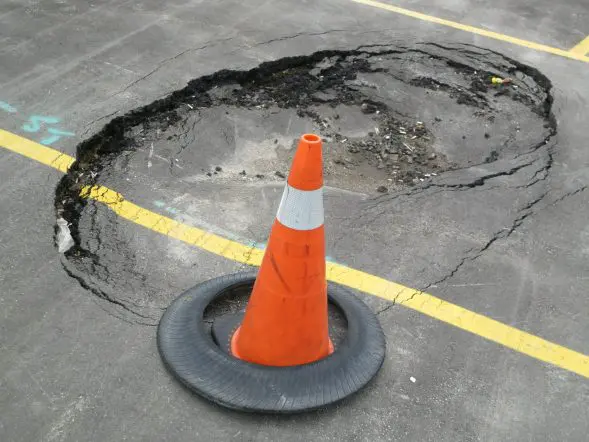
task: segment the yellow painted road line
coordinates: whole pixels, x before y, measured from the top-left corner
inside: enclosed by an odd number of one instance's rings
[[[339,264],[327,262],[327,274],[329,280],[357,290],[410,308],[424,314],[532,357],[589,378],[589,356],[572,350],[438,298],[434,296],[370,274]],[[141,207],[127,200],[120,194],[106,187],[97,185],[83,189],[81,195],[106,205],[119,216],[143,227],[179,240],[220,256],[242,263],[259,266],[262,261],[263,251],[185,224]],[[74,158],[0,129],[0,146],[64,172],[64,164],[72,165]]]
[[[514,37],[480,28],[425,14],[373,0],[350,0],[357,3],[385,10],[417,19],[424,21],[441,25],[478,35],[506,42],[531,49],[556,55],[584,62],[589,63],[589,57],[585,56],[586,52],[582,53],[564,50]]]
[[[589,53],[589,36],[588,36],[578,44],[571,49],[569,53],[576,54],[582,56],[588,55],[586,54]]]
[[[207,251],[241,263],[260,266],[263,255],[263,251],[252,246],[247,246],[238,242],[224,238],[201,229],[184,224],[167,217],[143,208],[127,200],[120,194],[103,186],[93,186],[83,188],[80,195],[105,204],[119,216],[146,228],[179,240]]]
[[[59,151],[11,133],[0,129],[0,145],[8,149],[18,153],[43,164],[54,168],[64,173],[68,170],[76,159]]]

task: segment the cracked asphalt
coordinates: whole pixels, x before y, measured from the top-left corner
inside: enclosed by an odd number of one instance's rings
[[[430,42],[446,47],[486,48],[533,67],[550,80],[555,133],[529,151],[517,151],[491,162],[471,162],[411,187],[398,187],[386,194],[329,187],[325,196],[330,259],[420,290],[584,354],[589,354],[589,260],[588,152],[585,124],[589,116],[588,65],[339,0],[309,3],[287,1],[216,2],[132,0],[100,2],[11,0],[0,5],[0,128],[40,142],[47,134],[43,130],[28,132],[22,128],[40,115],[64,133],[51,147],[75,156],[77,146],[114,118],[183,88],[189,81],[224,69],[248,70],[264,62],[326,50],[348,51],[360,47],[400,46],[411,49]],[[251,416],[225,411],[189,394],[166,373],[156,352],[154,327],[163,309],[178,293],[200,281],[244,267],[122,220],[102,204],[89,202],[78,222],[94,234],[84,237],[88,247],[107,251],[107,266],[90,270],[71,264],[54,245],[56,189],[61,173],[0,148],[0,349],[0,441],[232,440],[253,441],[337,440],[486,441],[584,441],[589,428],[588,379],[529,357],[382,299],[362,296],[380,318],[387,340],[387,359],[381,373],[365,391],[333,408],[294,417]],[[282,191],[281,179],[260,181],[202,180],[153,156],[153,171],[147,171],[148,150],[117,158],[101,181],[144,207],[237,240],[262,245]],[[588,33],[578,17],[589,17],[589,7],[579,0],[521,6],[501,0],[482,11],[478,1],[463,0],[460,10],[431,0],[398,4],[558,47],[572,46]],[[388,99],[415,106],[407,118],[435,119],[425,101],[390,94]],[[314,126],[299,119],[285,130],[282,119],[262,129],[289,138]],[[221,143],[182,159],[187,167],[212,164]],[[466,141],[444,151],[457,158],[472,145],[480,127],[460,127]],[[202,140],[212,139],[219,116],[211,115],[198,123]],[[246,129],[249,116],[238,115]]]

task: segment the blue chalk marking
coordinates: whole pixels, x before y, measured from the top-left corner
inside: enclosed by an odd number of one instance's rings
[[[178,214],[179,212],[177,208],[171,207],[170,206],[166,207],[166,203],[162,201],[158,200],[154,201],[153,204],[159,208],[164,208],[164,210],[168,212],[174,214]]]
[[[59,118],[53,117],[47,117],[34,115],[29,118],[29,123],[24,124],[22,127],[23,131],[31,133],[38,132],[42,126],[43,123],[48,124],[55,124],[59,122]]]
[[[71,137],[75,135],[74,133],[66,131],[64,131],[54,128],[50,128],[49,127],[48,132],[55,135],[63,136],[67,136]]]
[[[61,130],[53,128],[49,128],[47,131],[53,135],[48,137],[40,141],[41,144],[46,145],[50,145],[54,142],[59,140],[62,136],[66,136],[70,137],[75,135],[74,133],[65,131],[61,131]]]
[[[17,111],[17,109],[10,105],[10,104],[3,101],[0,101],[0,109],[5,111],[9,113],[16,113]]]
[[[23,124],[21,128],[24,131],[30,133],[37,133],[45,125],[56,124],[60,122],[60,118],[48,116],[31,115],[27,123]],[[57,141],[64,136],[71,137],[75,136],[75,134],[71,132],[62,130],[55,128],[48,128],[47,130],[51,135],[40,140],[40,143],[48,146]],[[2,110],[11,113],[16,113],[17,109],[12,106],[8,103],[0,100],[0,110]]]
[[[41,140],[40,143],[44,145],[49,146],[56,141],[57,141],[62,137],[60,137],[56,135],[51,135],[53,136],[50,136]]]

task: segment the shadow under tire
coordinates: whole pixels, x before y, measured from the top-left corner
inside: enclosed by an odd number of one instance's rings
[[[384,335],[377,318],[365,304],[348,290],[336,284],[328,283],[328,301],[339,307],[347,320],[347,335],[330,356],[312,363],[287,367],[275,367],[253,364],[233,357],[225,352],[214,342],[210,332],[203,320],[204,311],[214,300],[223,296],[230,290],[253,287],[256,272],[242,272],[213,279],[197,285],[180,295],[168,308],[160,320],[157,333],[157,345],[164,364],[171,374],[192,391],[220,405],[231,409],[250,412],[281,413],[293,413],[316,409],[336,402],[360,390],[375,376],[384,361],[386,345]]]

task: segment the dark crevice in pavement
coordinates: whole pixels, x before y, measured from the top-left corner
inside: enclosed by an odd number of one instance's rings
[[[431,188],[440,188],[450,190],[469,190],[478,187],[484,186],[488,180],[495,178],[513,175],[521,169],[531,166],[536,160],[516,166],[504,171],[496,172],[479,177],[470,182],[465,183],[447,184],[429,183],[419,189],[421,192]]]
[[[530,181],[523,185],[510,188],[528,188],[541,181],[547,179],[553,164],[553,155],[549,152],[546,159],[538,157],[530,161],[511,168],[507,170],[493,173],[479,177],[469,183],[447,184],[443,184],[431,183],[421,188],[423,190],[427,190],[428,188],[435,187],[451,190],[469,190],[474,188],[483,186],[490,180],[494,178],[509,176],[513,175],[519,171],[530,166],[534,165],[539,162],[542,162],[541,167],[535,172]],[[549,138],[544,141],[542,145],[547,145]],[[538,174],[544,174],[539,177]]]
[[[92,285],[83,274],[79,274],[72,270],[67,263],[62,261],[62,267],[67,275],[76,280],[80,285],[80,286],[94,294],[97,298],[110,304],[116,308],[112,309],[104,309],[108,314],[123,321],[133,325],[152,326],[156,326],[158,318],[153,318],[143,315],[137,311],[137,308],[129,305],[124,302],[109,295],[104,291]],[[121,313],[117,312],[117,307],[125,311]],[[62,260],[66,260],[65,256]],[[116,313],[113,313],[113,309]]]
[[[119,91],[109,96],[109,98],[122,94],[137,84],[147,79],[156,73],[169,63],[188,53],[201,51],[217,45],[223,43],[233,40],[234,36],[224,38],[207,42],[201,46],[188,48],[180,52],[157,63],[156,67],[136,80],[134,80]],[[266,45],[281,41],[284,41],[298,38],[304,36],[312,37],[325,35],[333,33],[350,32],[350,30],[342,29],[333,29],[320,32],[303,32],[275,38],[257,43],[250,47],[257,47]],[[391,29],[381,29],[377,30],[371,30],[359,32],[361,34],[386,31]],[[116,113],[116,112],[97,119],[101,120]],[[242,49],[247,47],[243,46]]]
[[[393,299],[393,300],[388,303],[383,307],[374,313],[378,316],[391,310],[394,306],[398,305],[402,305],[412,300],[417,296],[423,294],[426,290],[421,290],[415,289],[408,298],[400,299],[399,298],[404,291],[399,292]]]
[[[161,61],[157,64],[155,68],[150,71],[132,82],[119,91],[115,93],[108,97],[109,98],[119,95],[125,92],[138,83],[150,77],[157,72],[163,67],[170,62],[190,52],[197,52],[206,49],[219,43],[222,43],[233,39],[236,37],[228,37],[226,38],[207,43],[201,46],[192,48],[188,48],[173,56],[165,59]]]
[[[555,125],[549,135],[540,143],[532,147],[532,153],[536,153],[542,147],[546,147],[546,153],[537,155],[531,160],[521,164],[496,172],[486,174],[466,182],[455,183],[431,182],[421,185],[404,192],[398,192],[389,196],[385,196],[372,199],[366,202],[364,206],[366,210],[374,209],[380,206],[384,206],[381,211],[372,213],[366,212],[361,216],[368,216],[372,219],[375,219],[391,210],[388,204],[403,197],[412,198],[422,194],[430,197],[440,192],[451,191],[465,191],[478,190],[475,188],[482,188],[479,190],[486,190],[506,188],[513,189],[527,189],[542,181],[546,181],[553,165],[553,150],[555,146],[549,144],[557,132]],[[540,163],[540,167],[536,170],[530,180],[524,184],[515,186],[501,185],[486,187],[484,186],[491,180],[497,178],[512,176],[526,168],[537,164]],[[437,192],[425,192],[430,189],[438,189]],[[453,173],[456,169],[451,170]]]
[[[486,190],[506,188],[515,189],[525,189],[533,186],[539,182],[547,179],[552,165],[552,154],[547,154],[547,160],[544,160],[540,157],[533,160],[505,170],[484,175],[465,183],[441,183],[431,182],[407,192],[398,193],[388,198],[384,198],[373,200],[365,205],[365,209],[373,209],[387,202],[387,205],[377,212],[364,213],[362,216],[374,220],[390,211],[389,203],[401,197],[413,198],[422,194],[431,197],[440,192],[462,191],[481,190]],[[497,178],[510,176],[515,174],[523,169],[532,166],[538,162],[543,162],[541,168],[536,171],[530,181],[522,185],[514,186],[499,186],[485,187],[488,181]],[[425,192],[430,189],[438,189],[434,192]]]
[[[474,255],[471,255],[472,249],[465,252],[465,255],[453,269],[441,278],[428,284],[420,290],[417,290],[409,299],[422,293],[426,292],[429,288],[437,286],[451,279],[462,267],[465,263],[473,261],[481,257],[496,241],[507,238],[516,231],[516,229],[522,225],[525,220],[537,213],[534,209],[536,205],[543,201],[550,192],[550,190],[546,190],[533,200],[520,209],[520,215],[515,219],[510,227],[496,232],[481,248],[477,249]],[[566,193],[550,203],[545,207],[553,207],[564,200],[587,190],[589,186],[585,185],[577,189]],[[380,313],[389,309],[387,307],[379,312]]]
[[[492,188],[528,189],[541,182],[547,182],[554,163],[554,150],[556,144],[549,145],[557,133],[556,119],[552,112],[553,96],[549,93],[543,107],[542,112],[546,119],[546,124],[550,129],[550,133],[545,139],[533,146],[528,151],[516,154],[513,159],[516,160],[525,155],[536,153],[545,146],[546,155],[539,155],[531,160],[508,169],[486,174],[466,183],[440,183],[432,182],[403,193],[399,193],[388,198],[379,198],[374,201],[373,208],[403,196],[411,198],[432,188],[437,188],[441,191],[469,191],[481,186],[488,191],[491,187],[484,187],[490,179],[513,175],[526,168],[541,162],[541,167],[537,169],[529,180],[524,185],[510,186],[493,186]],[[518,215],[512,222],[510,226],[494,233],[485,244],[478,248],[466,250],[456,265],[440,278],[415,291],[410,297],[398,303],[396,298],[388,305],[377,312],[377,314],[384,313],[394,306],[406,302],[436,286],[452,279],[466,263],[474,261],[482,256],[499,240],[507,238],[513,234],[525,221],[535,213],[535,207],[547,197],[552,190],[547,185],[545,190],[518,210]],[[589,186],[584,186],[565,194],[548,205],[552,206],[563,200],[586,190]],[[541,81],[548,92],[553,88],[549,80],[542,76]],[[384,214],[387,210],[375,214],[375,218]],[[538,73],[534,69],[530,68],[527,72]],[[468,166],[460,169],[468,169],[474,166]],[[428,193],[430,197],[434,193]],[[488,162],[477,165],[480,166]]]
[[[471,248],[463,253],[464,255],[452,269],[439,279],[429,283],[412,295],[409,300],[430,289],[451,279],[467,262],[471,262],[479,258],[490,249],[493,244],[499,240],[507,238],[511,235],[522,225],[524,221],[535,213],[534,208],[552,191],[548,188],[537,197],[527,203],[518,210],[518,215],[508,228],[504,228],[494,233],[486,243],[475,251]],[[554,162],[553,146],[547,146],[546,160],[541,157],[506,170],[482,176],[468,183],[450,184],[442,184],[430,183],[404,195],[413,196],[432,187],[442,188],[442,191],[469,190],[482,186],[490,179],[514,174],[521,170],[542,161],[542,166],[534,172],[534,174],[528,182],[520,186],[510,187],[520,189],[527,189],[539,183],[548,179]],[[549,107],[548,109],[553,130],[548,138],[533,149],[534,151],[548,144],[550,140],[556,133],[556,123]],[[585,190],[589,186],[583,186],[577,190],[567,193],[549,205],[553,205],[562,200]],[[380,313],[389,309],[385,308]],[[391,306],[397,304],[394,302]]]
[[[350,32],[350,30],[342,29],[333,29],[319,32],[304,32],[278,37],[261,42],[254,44],[253,47],[259,47],[259,46],[271,44],[276,42],[289,40],[298,38],[304,36],[312,37],[317,36],[321,36],[329,34],[334,33]],[[378,32],[376,31],[368,31],[371,32]]]
[[[421,291],[425,291],[432,287],[445,282],[453,277],[463,266],[467,262],[473,261],[481,257],[496,241],[507,238],[513,234],[517,228],[521,226],[525,220],[535,213],[534,208],[550,193],[550,189],[543,191],[539,196],[530,201],[518,210],[519,216],[516,217],[508,228],[504,228],[494,233],[488,241],[483,246],[479,248],[472,254],[472,249],[465,252],[465,255],[451,271],[439,279],[426,285]],[[546,175],[544,179],[547,177],[553,162],[551,153],[546,168]],[[573,195],[585,189],[583,188],[579,189],[567,195]],[[562,196],[559,200],[565,199]],[[534,184],[540,181],[536,180]]]
[[[589,186],[587,185],[583,185],[583,186],[573,191],[569,192],[566,193],[550,203],[549,206],[554,206],[566,199],[573,196],[585,191],[589,188]]]
[[[394,307],[396,303],[394,300],[379,310],[375,313],[377,316],[389,310],[393,307]]]
[[[84,125],[84,130],[81,135],[82,137],[86,136],[88,132],[92,129],[93,124],[108,118],[115,115],[120,111],[116,110],[105,115],[98,117],[90,122]]]
[[[556,131],[556,123],[551,112],[552,101],[550,81],[538,71],[497,53],[467,45],[446,46],[424,43],[411,48],[385,45],[368,45],[352,50],[325,50],[306,56],[289,57],[266,63],[248,71],[224,70],[190,81],[186,87],[152,103],[114,118],[101,131],[78,145],[76,162],[57,186],[55,202],[57,215],[67,220],[75,244],[63,257],[78,272],[67,272],[100,298],[148,322],[158,317],[142,307],[147,303],[123,300],[113,293],[122,290],[126,297],[140,296],[147,279],[134,269],[137,257],[132,245],[112,241],[109,229],[116,230],[115,224],[98,225],[109,221],[80,194],[81,189],[109,179],[114,165],[123,170],[129,156],[164,136],[176,147],[169,155],[169,174],[175,177],[174,157],[192,149],[200,149],[195,140],[204,111],[216,107],[296,109],[297,116],[313,121],[325,139],[339,145],[347,154],[366,162],[377,173],[392,173],[400,190],[367,203],[367,210],[382,205],[383,213],[390,209],[386,204],[402,196],[411,198],[429,191],[458,191],[485,188],[490,180],[514,175],[544,160],[539,153]],[[439,96],[446,113],[450,104],[457,107],[457,115],[465,116],[463,107],[471,108],[473,120],[492,127],[498,119],[506,132],[501,145],[492,149],[482,136],[477,148],[483,157],[478,161],[469,158],[455,162],[447,160],[444,153],[433,151],[433,128],[406,118],[416,112],[399,105],[392,109],[383,91],[402,86],[424,95],[424,103]],[[351,140],[331,128],[322,112],[342,105],[355,107],[374,121],[375,132]],[[538,132],[536,138],[527,143],[520,142],[514,128],[503,126],[509,123],[504,110],[511,102],[518,105]],[[471,173],[473,165],[491,169],[467,182],[449,182],[443,173],[462,170]],[[199,48],[190,48],[160,62],[156,67],[115,94],[119,94],[155,73],[167,63],[190,51],[203,50],[218,42],[209,42]],[[548,162],[534,173],[527,188],[547,179],[552,163],[551,153]],[[492,87],[490,80],[495,75],[514,76],[515,87]],[[509,235],[521,224],[537,202],[533,201],[514,222]],[[396,82],[379,90],[372,85],[384,76]],[[296,38],[307,34],[302,33],[269,40],[258,45]],[[222,131],[227,145],[234,144],[234,135]],[[430,125],[445,127],[449,124],[433,117]],[[503,233],[499,232],[478,253],[484,252]],[[330,30],[307,35],[314,36],[345,30]],[[520,155],[540,155],[522,161]],[[452,271],[452,275],[463,265],[468,256]],[[420,69],[405,69],[411,62]],[[90,278],[99,281],[99,285],[89,283]],[[167,135],[171,128],[175,128],[173,135]]]

